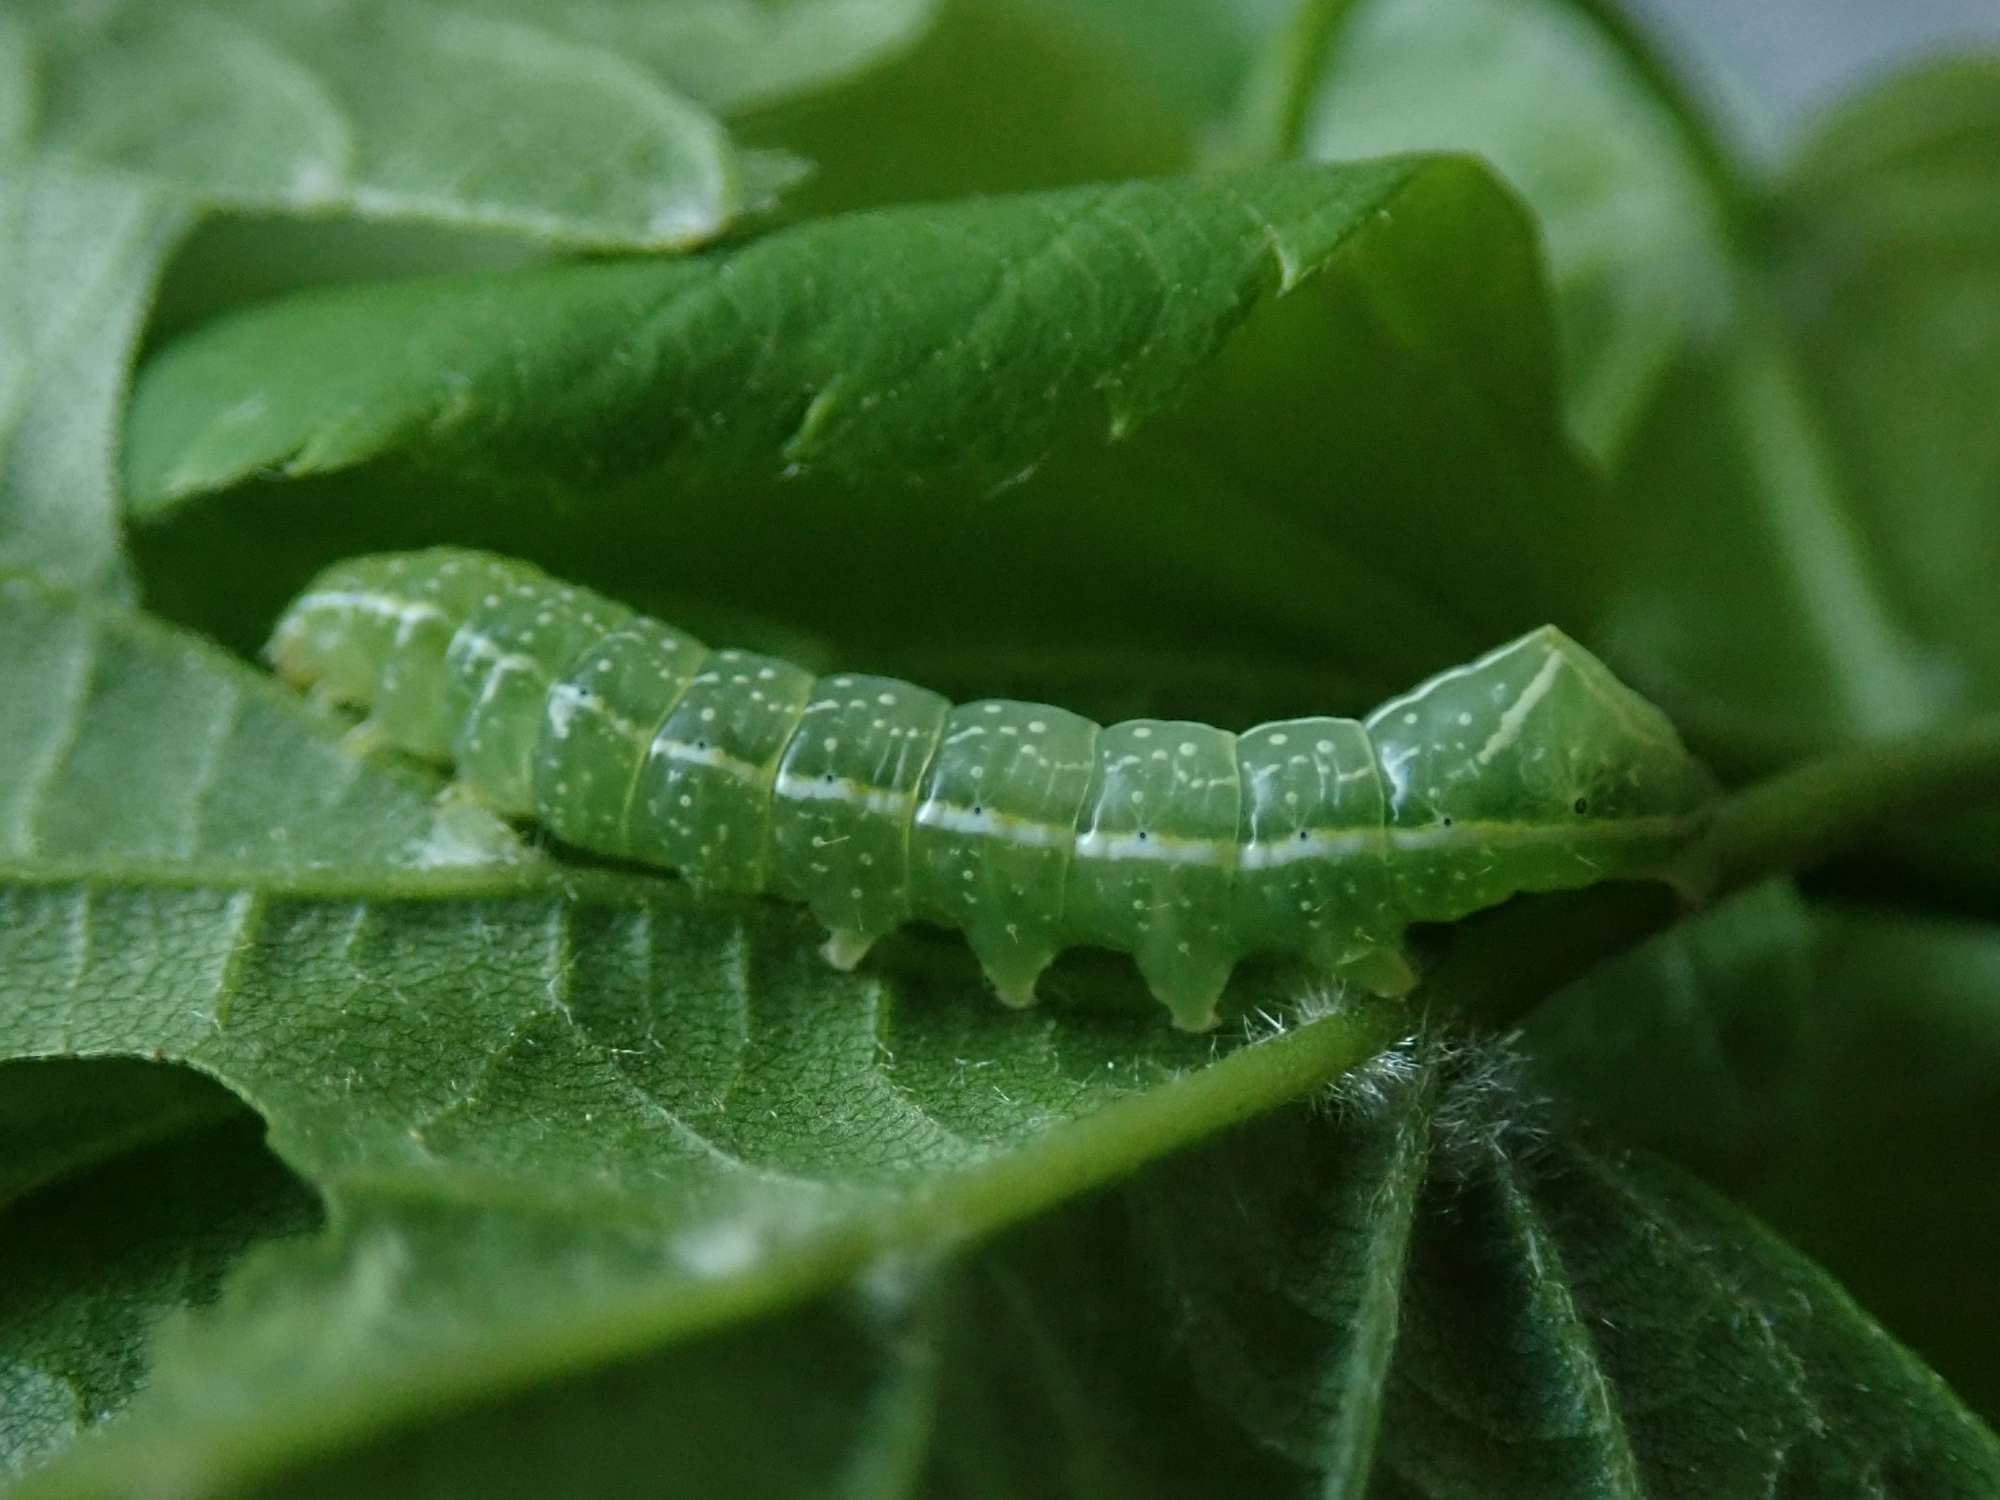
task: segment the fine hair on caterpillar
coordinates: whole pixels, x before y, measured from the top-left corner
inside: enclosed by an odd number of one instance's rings
[[[575,847],[677,871],[699,891],[761,892],[805,902],[827,926],[826,958],[851,969],[877,940],[913,918],[961,929],[1002,1000],[1024,1006],[1056,953],[1082,943],[1128,952],[1179,1026],[1206,1030],[1234,964],[1249,954],[1294,955],[1343,986],[1393,995],[1413,984],[1402,936],[1412,922],[1449,922],[1518,893],[1661,875],[1714,793],[1667,719],[1564,633],[1546,626],[1429,680],[1362,719],[1305,716],[1232,733],[1199,723],[1140,719],[1103,727],[1062,708],[1003,699],[957,704],[907,682],[852,673],[818,677],[776,658],[709,646],[596,593],[551,579],[531,564],[458,548],[344,560],[323,572],[279,620],[268,654],[285,679],[367,712],[371,734],[412,755],[450,766],[469,795],[504,817],[530,819]]]

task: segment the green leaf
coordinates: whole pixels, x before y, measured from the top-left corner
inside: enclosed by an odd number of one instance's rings
[[[1337,159],[1405,150],[1472,150],[1487,158],[1533,206],[1546,240],[1561,321],[1567,405],[1572,426],[1595,454],[1615,460],[1681,349],[1727,315],[1733,290],[1725,210],[1687,125],[1647,65],[1573,0],[1363,0],[1312,7],[1324,13],[1326,66],[1301,78],[1305,93],[1288,104],[1298,119],[1296,148],[1316,157]]]
[[[80,172],[9,155],[5,121],[0,121],[0,377],[0,570],[32,569],[79,586],[121,589],[126,581],[119,549],[118,424],[140,323],[156,276],[190,217],[164,193],[107,175]],[[0,73],[6,69],[8,21],[0,21]]]
[[[1768,1127],[1773,1110],[1795,1108],[1799,1057],[1813,1026],[1818,934],[1809,909],[1789,881],[1771,881],[1742,893],[1603,965],[1543,1004],[1526,1024],[1525,1042],[1542,1076],[1555,1082],[1572,1109],[1738,1193],[1762,1174],[1770,1148]]]
[[[1617,549],[1620,589],[1598,639],[1615,663],[1670,710],[1707,754],[1734,769],[1765,768],[1834,738],[1899,733],[1962,707],[1942,662],[1919,662],[1923,650],[1881,562],[1856,524],[1856,496],[1777,305],[1793,295],[1768,230],[1770,215],[1716,145],[1701,115],[1617,9],[1588,0],[1372,0],[1312,5],[1273,50],[1264,114],[1297,119],[1275,142],[1333,156],[1415,147],[1473,149],[1488,157],[1534,206],[1547,238],[1561,324],[1569,420],[1583,441],[1611,465],[1629,530]]]
[[[1992,927],[1806,907],[1784,885],[1759,888],[1627,955],[1543,1008],[1526,1031],[1540,1068],[1579,1110],[1693,1168],[1761,1214],[1828,1265],[1894,1332],[1931,1360],[1984,1416],[2000,1415],[2000,1371],[1991,1334],[2000,1317],[1989,1271],[2000,1205],[1984,1155],[1965,1146],[1983,1136],[2000,1105],[2000,1014],[1991,1001],[2000,979],[2000,935]]]
[[[2000,1477],[2000,1445],[1819,1272],[1718,1200],[1657,1164],[1574,1137],[1526,1128],[1505,1071],[1472,1053],[1406,1052],[1349,1082],[1337,1110],[1288,1110],[948,1263],[886,1261],[833,1297],[578,1369],[530,1389],[497,1382],[413,1420],[360,1423],[330,1445],[328,1414],[301,1428],[272,1394],[311,1367],[338,1392],[376,1343],[419,1344],[438,1337],[445,1305],[468,1295],[425,1274],[449,1241],[437,1205],[398,1204],[395,1224],[363,1223],[319,1254],[266,1255],[216,1312],[169,1341],[149,1404],[108,1443],[54,1469],[27,1494],[116,1494],[140,1477],[171,1474],[187,1494],[220,1493],[261,1470],[248,1493],[409,1493],[430,1473],[515,1493],[621,1494],[649,1471],[687,1492],[768,1495],[906,1492],[952,1495],[1485,1494],[1653,1494],[1694,1477],[1717,1500],[1772,1492],[1975,1497]],[[456,1268],[488,1278],[510,1273],[490,1236]],[[537,1288],[573,1295],[580,1266],[557,1260]]]
[[[1915,72],[1845,109],[1801,160],[1771,206],[1767,273],[1726,346],[1689,360],[1636,447],[1628,487],[1651,515],[1638,554],[1653,559],[1613,625],[1629,659],[1654,663],[1647,685],[1702,734],[1757,762],[1797,755],[1834,737],[1879,733],[1994,703],[2000,690],[2000,638],[1993,632],[1987,580],[2000,549],[1992,519],[2000,492],[2000,451],[1988,420],[2000,326],[1994,211],[2000,189],[1988,149],[2000,114],[2000,68],[1970,60]],[[1701,609],[1685,608],[1698,580]]]
[[[1804,362],[1868,546],[1886,561],[1897,604],[1936,652],[1935,671],[1964,673],[1963,697],[1982,703],[2000,702],[2000,628],[1991,605],[1992,581],[2000,564],[2000,400],[2000,151],[2000,58],[1965,59],[1912,71],[1854,102],[1832,119],[1785,184],[1780,245]]]
[[[298,698],[193,639],[123,610],[88,603],[22,579],[0,580],[0,824],[0,857],[103,872],[128,864],[218,868],[263,874],[456,867],[512,858],[519,852],[511,835],[488,815],[466,806],[432,806],[430,781],[397,769],[366,769],[331,742],[331,721],[310,713]]]
[[[1488,1058],[1445,1054],[1402,1079],[1361,1076],[1339,1124],[1277,1118],[1234,1151],[1208,1151],[1148,1216],[1161,1323],[1201,1393],[1314,1476],[1315,1492],[1405,1495],[1660,1494],[1695,1481],[1704,1496],[1866,1493],[1871,1474],[1895,1495],[1980,1494],[2000,1471],[2000,1447],[1924,1368],[1880,1334],[1830,1280],[1719,1200],[1657,1164],[1575,1134],[1550,1134]]]
[[[0,1137],[9,1143],[9,1156],[0,1166],[0,1213],[27,1195],[98,1164],[160,1140],[195,1131],[240,1113],[241,1105],[210,1083],[187,1071],[140,1064],[107,1062],[92,1064],[0,1065]]]
[[[0,1111],[4,1111],[12,1177],[28,1162],[63,1178],[0,1210],[6,1270],[0,1288],[0,1479],[68,1447],[81,1430],[117,1413],[148,1382],[150,1333],[165,1316],[212,1301],[223,1277],[249,1243],[297,1234],[318,1224],[318,1204],[262,1147],[260,1124],[223,1090],[182,1070],[119,1062],[0,1064]],[[44,1106],[39,1123],[23,1118],[36,1105]]]
[[[1335,168],[1309,166],[862,214],[799,226],[740,249],[667,264],[616,262],[305,296],[189,334],[148,367],[132,416],[129,474],[140,515],[157,524],[199,493],[236,486],[257,515],[277,498],[251,476],[356,473],[293,546],[362,549],[430,535],[493,542],[640,600],[663,587],[708,594],[832,635],[878,659],[910,640],[1234,642],[1359,667],[1385,691],[1538,621],[1588,618],[1605,530],[1595,491],[1559,432],[1543,296],[1524,223],[1486,175],[1460,161],[1419,159]],[[243,573],[293,587],[305,565],[296,555]],[[839,587],[861,576],[901,578],[895,589]]]
[[[927,11],[923,0],[821,0],[773,12],[723,0],[667,7],[603,0],[556,9],[498,0],[465,9],[353,0],[332,7],[302,3],[125,3],[86,9],[40,0],[20,8],[9,35],[14,66],[37,77],[26,139],[42,152],[140,175],[208,203],[312,213],[343,212],[494,228],[577,245],[674,246],[708,238],[798,174],[797,163],[765,153],[739,153],[711,109],[741,107],[840,77],[911,35]]]
[[[1304,1095],[1373,1054],[1404,1024],[1396,1007],[1373,1001],[1230,1045],[1161,1028],[1122,964],[1066,965],[1051,1009],[1026,1016],[991,1003],[956,941],[909,933],[856,976],[824,967],[801,915],[770,902],[695,902],[677,882],[534,862],[428,869],[433,812],[407,776],[338,760],[312,719],[243,667],[116,611],[15,584],[0,633],[24,676],[0,703],[68,702],[60,732],[21,712],[0,731],[0,784],[32,786],[0,885],[0,1055],[158,1058],[199,1067],[259,1110],[276,1153],[326,1199],[327,1234],[255,1256],[214,1312],[167,1335],[126,1420],[44,1471],[28,1493],[113,1494],[169,1476],[182,1493],[380,1489],[422,1472],[489,1474],[497,1487],[614,1494],[660,1464],[729,1493],[872,1493],[927,1464],[963,1475],[1016,1464],[978,1388],[1005,1375],[1019,1336],[979,1327],[977,1243]],[[1059,1427],[1083,1472],[1146,1475],[1086,1414],[1182,1386],[1224,1448],[1185,1472],[1468,1486],[1495,1472],[1544,1486],[1697,1470],[1730,1494],[1777,1459],[1834,1488],[1870,1465],[1994,1467],[1991,1439],[1813,1272],[1670,1179],[1573,1142],[1557,1158],[1508,1126],[1520,1102],[1474,1055],[1390,1055],[1346,1082],[1335,1114],[1287,1113],[1134,1191],[1138,1251],[1095,1279],[1108,1316],[1173,1334],[1166,1351],[1115,1349],[1123,1372],[1053,1382],[1088,1301],[1028,1270],[1013,1305],[1035,1309],[1036,1390],[1091,1392]],[[146,1270],[118,1339],[94,1343],[91,1279],[53,1250],[35,1250],[34,1371],[77,1367],[94,1348],[116,1359],[71,1388],[129,1392],[142,1330],[193,1293]],[[41,1382],[9,1408],[21,1462],[60,1443],[59,1392]],[[206,698],[234,728],[188,755],[184,714]],[[504,1435],[533,1434],[536,1459],[496,1467]],[[1705,1419],[1720,1357],[1732,1421]],[[173,1234],[146,1227],[134,1252],[148,1268]],[[267,1221],[236,1224],[218,1266]],[[777,1438],[744,1412],[790,1413]],[[1892,1392],[1886,1425],[1858,1388]],[[1119,1306],[1164,1284],[1164,1306]],[[101,1171],[150,1171],[142,1152]],[[353,866],[316,864],[348,842]]]
[[[1699,748],[1740,770],[1800,758],[1832,741],[1897,734],[1965,707],[1897,607],[1884,562],[1856,526],[1851,488],[1832,447],[1829,422],[1804,385],[1791,334],[1769,314],[1745,318],[1722,346],[1686,357],[1633,442],[1619,487],[1633,507],[1632,567],[1606,626],[1611,656],[1675,717]]]
[[[429,1410],[577,1371],[812,1295],[886,1253],[932,1255],[1300,1092],[1385,1041],[1393,1010],[1335,1016],[1213,1063],[1217,1043],[1161,1028],[1129,972],[1089,985],[1094,1006],[1024,1017],[991,1003],[962,944],[910,935],[866,975],[837,975],[817,959],[803,914],[768,902],[696,903],[677,881],[576,871],[546,861],[470,864],[413,778],[344,758],[307,711],[262,677],[158,626],[18,582],[0,595],[9,682],[0,694],[0,784],[13,789],[0,891],[0,1056],[139,1056],[188,1063],[225,1083],[266,1117],[275,1150],[327,1196],[337,1234],[312,1254],[355,1337],[302,1360],[298,1332],[227,1342],[239,1397],[199,1382],[206,1423],[188,1434],[246,1472]],[[306,1266],[270,1281],[292,1307]],[[379,1278],[390,1271],[400,1296],[381,1305]]]
[[[899,203],[1181,172],[1203,158],[1223,129],[1257,45],[1285,0],[1152,0],[1138,8],[1119,0],[940,0],[934,22],[906,54],[826,94],[790,101],[740,122],[745,138],[807,156],[815,163],[814,177],[786,199],[786,212],[806,216]]]

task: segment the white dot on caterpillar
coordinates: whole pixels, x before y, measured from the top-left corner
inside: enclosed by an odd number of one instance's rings
[[[852,887],[849,893],[850,899],[858,901],[863,898],[864,892],[861,887]]]
[[[1408,711],[1403,716],[1403,723],[1406,725],[1414,725],[1418,723],[1419,719],[1419,715],[1413,711]]]
[[[1282,746],[1288,743],[1288,736],[1282,732],[1270,734],[1268,743],[1274,746]]]
[[[1323,754],[1333,753],[1334,747],[1334,741],[1323,739],[1316,742],[1315,748],[1318,753]]]
[[[893,706],[898,699],[894,693],[885,691],[877,695],[877,703],[883,706]]]
[[[1048,727],[1046,721],[1037,719],[1030,721],[1028,727],[1030,732],[1037,735],[1045,733]]]
[[[1471,713],[1466,711],[1461,711],[1457,717],[1457,724],[1462,727],[1470,726],[1473,721],[1473,717]]]
[[[758,680],[767,681],[774,679],[777,675],[774,668],[764,667],[759,670],[757,674]]]
[[[1150,727],[1142,726],[1136,728],[1131,732],[1134,739],[1146,739],[1151,737],[1152,731]]]
[[[700,712],[699,718],[704,722],[711,722],[717,717],[717,712],[715,708],[711,707],[704,707]]]
[[[1193,756],[1197,751],[1197,747],[1195,743],[1191,741],[1182,741],[1178,747],[1180,755],[1187,756]]]
[[[693,800],[691,794],[683,793],[678,796],[678,805],[685,808],[692,806]]]

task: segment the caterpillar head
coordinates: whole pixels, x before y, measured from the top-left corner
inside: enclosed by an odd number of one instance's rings
[[[1623,685],[1595,656],[1554,626],[1544,626],[1470,664],[1440,674],[1377,710],[1367,722],[1389,795],[1391,840],[1404,856],[1400,878],[1413,916],[1449,921],[1519,891],[1569,888],[1608,878],[1656,874],[1715,796],[1715,785],[1661,711]]]

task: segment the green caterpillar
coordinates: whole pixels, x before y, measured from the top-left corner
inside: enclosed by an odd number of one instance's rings
[[[1103,727],[1063,709],[1008,700],[958,704],[899,680],[850,674],[821,677],[754,653],[714,649],[603,597],[488,553],[439,549],[348,560],[325,571],[282,617],[269,653],[284,678],[368,711],[371,731],[410,754],[451,764],[470,793],[503,816],[532,818],[577,847],[677,870],[699,890],[770,892],[806,902],[830,930],[825,957],[850,969],[877,939],[914,917],[960,928],[1004,1001],[1030,1004],[1038,976],[1062,948],[1089,943],[1128,952],[1180,1027],[1206,1029],[1235,961],[1254,951],[1299,954],[1331,975],[1384,994],[1412,985],[1401,937],[1409,923],[1451,921],[1519,893],[1659,874],[1714,792],[1664,716],[1562,632],[1546,626],[1385,704],[1364,721],[1319,716],[1265,724],[1238,735],[1197,723],[1139,720]]]

